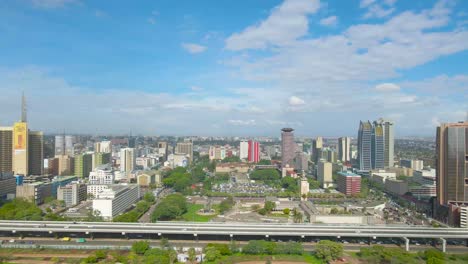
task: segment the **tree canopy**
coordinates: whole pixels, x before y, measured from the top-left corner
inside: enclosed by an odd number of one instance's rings
[[[187,203],[186,199],[183,195],[179,194],[171,194],[164,198],[156,207],[151,217],[152,222],[161,221],[173,220],[181,217],[187,210]]]
[[[251,173],[250,174],[250,179],[254,180],[267,181],[272,181],[279,180],[281,177],[280,173],[275,169],[264,169],[260,170],[255,170]]]

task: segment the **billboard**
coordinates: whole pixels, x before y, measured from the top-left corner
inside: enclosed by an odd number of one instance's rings
[[[14,124],[14,143],[13,141],[15,151],[22,150],[26,150],[27,146],[28,135],[27,130],[27,123],[21,122]]]

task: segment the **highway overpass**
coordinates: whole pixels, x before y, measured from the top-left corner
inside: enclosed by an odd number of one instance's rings
[[[408,247],[410,239],[439,239],[445,245],[447,239],[468,239],[468,229],[454,228],[438,228],[414,226],[388,226],[340,225],[296,224],[284,224],[212,223],[165,222],[151,223],[123,223],[101,222],[65,222],[43,221],[0,221],[0,235],[5,236],[15,235],[22,236],[64,236],[73,234],[86,236],[97,237],[105,235],[109,237],[118,237],[134,235],[142,235],[146,238],[152,238],[177,236],[184,237],[195,237],[199,239],[232,239],[239,240],[282,237],[291,239],[322,238],[358,238],[377,239],[386,238],[403,239]]]

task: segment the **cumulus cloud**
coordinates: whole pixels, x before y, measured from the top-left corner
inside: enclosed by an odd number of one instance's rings
[[[306,102],[302,99],[296,96],[291,96],[289,99],[289,105],[292,106],[298,106],[306,104],[304,103]]]
[[[66,5],[79,3],[79,1],[77,0],[31,0],[31,2],[35,7],[48,9],[59,8],[65,7]]]
[[[396,85],[398,84],[390,83],[384,83],[376,85],[375,90],[382,92],[391,92],[400,91],[400,86]]]
[[[374,0],[361,0],[360,3],[360,8],[365,8],[374,3],[376,1]]]
[[[205,90],[203,88],[196,86],[191,86],[190,89],[195,92],[199,92]]]
[[[190,53],[194,54],[201,53],[205,51],[206,51],[207,47],[205,46],[193,43],[182,43],[181,45],[183,49],[184,49]]]
[[[282,46],[287,44],[306,34],[308,30],[308,22],[307,15],[316,13],[320,6],[320,0],[285,0],[282,4],[274,8],[271,12],[268,18],[257,24],[248,27],[242,32],[231,35],[226,41],[226,48],[229,50],[262,49],[271,46]]]
[[[338,18],[335,16],[331,16],[320,20],[320,24],[324,26],[335,26],[338,22]]]

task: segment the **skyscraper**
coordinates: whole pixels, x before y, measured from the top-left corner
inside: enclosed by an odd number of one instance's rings
[[[28,134],[28,127],[26,122],[15,122],[13,129],[13,171],[15,174],[28,175],[29,172],[28,167],[29,163],[28,162],[29,155],[28,154],[28,143],[29,139]]]
[[[65,138],[65,155],[67,155],[73,157],[74,155],[74,136],[68,135],[66,135]]]
[[[13,128],[11,127],[0,127],[0,173],[5,172],[11,172],[13,171],[13,167],[12,162],[13,158],[12,154],[13,154],[12,150],[13,142]]]
[[[322,137],[318,137],[312,141],[312,158],[313,162],[317,163],[321,158],[322,156],[323,143],[323,139]]]
[[[371,160],[372,156],[371,154],[372,144],[372,125],[369,121],[365,122],[360,122],[358,137],[358,153],[359,169],[368,171],[372,169],[372,164]]]
[[[129,173],[130,172],[134,170],[135,165],[136,161],[136,157],[135,152],[133,148],[122,148],[120,154],[120,171]]]
[[[351,139],[348,137],[340,137],[338,140],[338,157],[340,161],[344,162],[348,162],[351,160],[350,155],[351,151],[350,147],[350,143]]]
[[[295,150],[294,135],[293,133],[294,129],[290,128],[284,128],[283,127],[281,136],[282,142],[282,167],[286,167],[288,164],[291,168],[294,164],[292,163],[295,161],[293,161],[295,154]]]
[[[380,119],[380,123],[382,124],[384,137],[384,166],[387,167],[393,167],[394,165],[394,124],[391,122],[387,120]]]
[[[450,203],[468,203],[468,122],[461,122],[459,123],[452,123],[442,124],[437,128],[436,151],[436,169],[437,191],[437,201],[438,205],[445,206]]]
[[[240,142],[239,151],[239,158],[242,159],[248,159],[249,149],[249,143],[246,141],[242,141]]]
[[[249,162],[258,163],[260,159],[259,150],[259,142],[253,141],[254,140],[249,140],[248,143],[248,160]]]
[[[385,149],[384,134],[382,126],[382,124],[376,121],[375,121],[372,128],[371,157],[372,169],[383,169],[384,167],[384,157]]]
[[[56,135],[55,138],[55,155],[65,155],[65,140],[64,135]]]
[[[29,148],[28,159],[29,175],[42,175],[44,172],[44,153],[43,146],[44,142],[43,137],[43,132],[35,131],[29,131]]]

